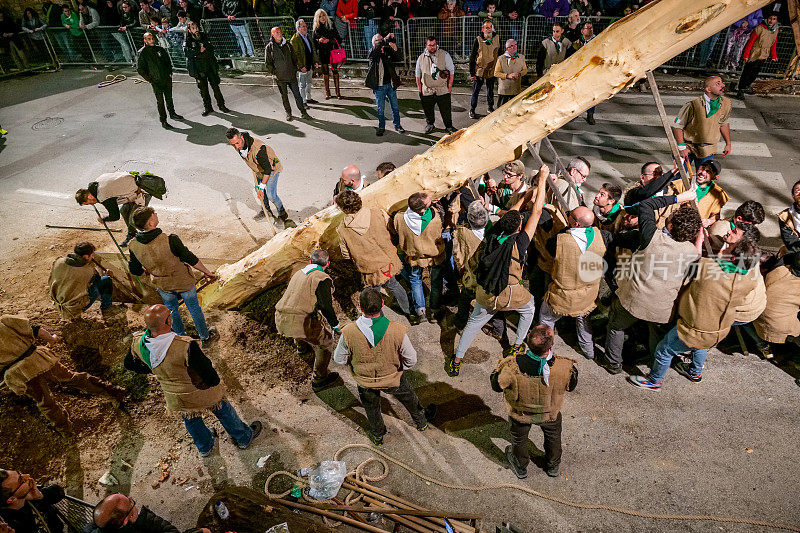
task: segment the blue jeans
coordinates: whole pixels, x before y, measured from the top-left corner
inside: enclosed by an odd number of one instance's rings
[[[247,25],[243,23],[239,24],[232,23],[230,27],[236,39],[240,51],[242,55],[255,55],[253,49],[252,42],[248,32]]]
[[[234,441],[237,446],[248,446],[253,437],[253,430],[245,423],[241,419],[233,407],[227,400],[223,400],[216,409],[211,410],[226,431]],[[182,415],[185,426],[187,430],[192,437],[196,446],[201,454],[206,454],[211,450],[214,444],[214,437],[212,433],[205,424],[202,416],[189,417]]]
[[[402,272],[404,277],[409,281],[412,291],[412,298],[415,310],[417,314],[423,314],[426,308],[426,304],[422,278],[423,271],[423,267],[405,265]],[[436,309],[438,308],[443,286],[443,277],[446,264],[444,263],[430,266],[430,281],[431,285],[430,294],[430,307]]]
[[[167,292],[157,289],[162,298],[164,304],[171,312],[173,321],[172,330],[179,335],[185,335],[186,331],[180,315],[180,299],[183,299],[194,323],[201,340],[205,340],[209,337],[209,333],[203,313],[198,300],[196,288],[182,292]]]
[[[108,276],[103,276],[98,278],[89,285],[88,289],[89,303],[84,309],[88,309],[99,297],[101,302],[100,308],[103,309],[110,307],[112,304],[113,287],[111,278]]]
[[[649,374],[648,379],[654,383],[661,383],[667,372],[675,355],[691,350],[692,354],[692,362],[688,373],[693,376],[697,376],[701,374],[707,355],[708,350],[699,348],[691,348],[682,341],[678,336],[677,331],[677,327],[673,327],[661,341],[657,347],[654,356],[654,362]]]
[[[268,201],[271,201],[275,205],[279,212],[283,209],[283,205],[277,193],[278,181],[280,173],[277,172],[269,178],[266,184],[266,188],[263,202],[267,211],[271,213]]]
[[[392,112],[394,128],[400,128],[400,114],[396,91],[391,84],[384,84],[373,90],[375,96],[379,127],[379,129],[385,129],[385,118],[384,114],[386,97],[388,98]]]
[[[363,30],[366,46],[367,55],[372,47],[372,37],[378,33],[378,19],[369,19],[363,28]]]
[[[696,66],[705,67],[709,66],[711,56],[712,56],[715,46],[722,32],[718,32],[701,42],[698,46],[699,60]]]

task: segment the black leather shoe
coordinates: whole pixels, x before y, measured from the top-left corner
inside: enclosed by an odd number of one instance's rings
[[[213,111],[213,109],[206,109],[200,114],[205,117],[206,116],[210,115]]]
[[[184,118],[183,116],[176,113],[172,113],[174,114],[170,114],[170,118],[171,118],[174,120],[183,120]]]

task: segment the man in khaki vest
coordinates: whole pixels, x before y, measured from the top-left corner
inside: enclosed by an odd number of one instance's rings
[[[450,54],[439,48],[435,37],[429,36],[426,40],[425,50],[417,59],[415,69],[416,83],[426,120],[425,134],[431,134],[434,130],[435,114],[433,113],[437,104],[447,133],[452,135],[456,130],[452,125],[451,104],[451,95],[454,78],[455,67]]]
[[[527,68],[524,55],[519,54],[517,40],[510,39],[505,42],[505,52],[500,56],[495,64],[495,76],[498,80],[498,98],[497,105],[501,106],[521,92],[522,88],[522,77],[527,74]]]
[[[377,207],[363,209],[360,196],[354,191],[345,190],[335,197],[337,206],[346,214],[337,230],[340,240],[340,248],[344,259],[351,259],[362,276],[363,282],[366,286],[383,286],[391,293],[402,312],[408,317],[411,313],[407,292],[396,278],[402,271],[402,264],[397,254],[397,249],[392,243],[388,227],[390,219],[388,213]]]
[[[550,169],[543,164],[538,175],[537,187],[528,190],[491,229],[485,237],[484,247],[475,269],[477,286],[475,307],[461,335],[453,358],[445,361],[445,370],[451,378],[459,375],[461,362],[478,331],[497,313],[503,311],[515,311],[520,314],[515,343],[512,349],[513,354],[519,352],[534,318],[535,310],[534,299],[521,282],[526,255],[543,209],[546,181]],[[533,199],[533,210],[524,224],[519,208]]]
[[[622,188],[618,185],[610,183],[603,183],[593,201],[593,210],[595,217],[595,224],[598,228],[615,233],[619,230],[622,222],[624,211],[620,202],[622,194]]]
[[[263,206],[263,210],[255,215],[254,219],[258,220],[265,217],[265,210],[271,218],[275,218],[268,201],[273,203],[278,211],[278,218],[283,221],[285,227],[296,227],[295,223],[290,220],[281,200],[278,196],[278,179],[282,170],[282,166],[273,149],[262,141],[254,138],[247,132],[241,132],[235,128],[228,128],[226,135],[227,139],[253,173],[257,195]]]
[[[786,342],[792,342],[800,346],[800,321],[797,316],[800,311],[800,251],[795,251],[784,255],[776,260],[772,265],[765,279],[765,288],[767,304],[761,315],[754,321],[753,325],[759,337],[768,343],[782,344]]]
[[[177,335],[185,335],[186,331],[180,313],[180,299],[184,301],[194,323],[203,346],[206,347],[220,336],[216,329],[208,327],[197,297],[196,282],[192,268],[199,270],[208,281],[213,280],[217,277],[190,251],[186,247],[176,234],[165,235],[158,227],[159,219],[152,207],[141,207],[136,210],[132,217],[134,224],[141,230],[129,245],[130,255],[128,266],[131,273],[138,276],[148,272],[152,284],[160,294],[164,303],[172,313],[172,322]]]
[[[580,24],[580,31],[578,36],[569,37],[572,41],[571,45],[567,52],[566,57],[568,58],[596,37],[593,28],[593,24],[591,21],[587,21]],[[587,110],[587,113],[585,119],[589,125],[595,125],[596,123],[594,116],[596,108],[596,105]]]
[[[527,349],[523,352],[510,355],[500,360],[490,378],[492,390],[504,393],[506,407],[508,411],[512,444],[505,449],[506,457],[512,470],[519,479],[527,478],[527,466],[530,460],[528,445],[528,437],[532,424],[540,426],[544,435],[544,470],[549,477],[558,477],[562,451],[561,440],[562,422],[561,409],[565,392],[574,390],[577,386],[578,370],[573,359],[553,355],[554,333],[549,326],[539,325],[529,331],[527,339]]]
[[[47,347],[35,345],[36,340],[42,340],[53,346],[62,339],[40,326],[31,324],[27,318],[19,315],[1,315],[0,320],[0,376],[11,391],[20,396],[27,396],[33,400],[44,417],[65,437],[73,435],[73,426],[68,413],[54,397],[51,389],[55,385],[60,384],[91,394],[101,394],[109,397],[119,406],[126,394],[125,390],[84,372],[73,372],[59,361],[61,357]]]
[[[757,78],[764,63],[768,59],[777,63],[777,38],[779,30],[778,17],[776,13],[771,13],[767,18],[753,30],[744,49],[743,56],[744,64],[738,85],[738,97],[743,100],[745,92],[749,92],[750,87]]]
[[[440,311],[439,302],[443,288],[443,282],[446,268],[445,261],[446,257],[445,244],[442,237],[443,223],[440,213],[432,206],[432,196],[425,192],[418,192],[411,195],[408,200],[408,209],[395,214],[393,218],[393,227],[398,237],[399,242],[398,246],[403,255],[405,265],[403,273],[411,285],[414,311],[410,316],[411,325],[419,324],[422,317],[426,317],[426,304],[422,280],[423,268],[429,268],[430,278],[430,313],[427,318],[431,322],[435,322],[435,314]]]
[[[482,87],[485,83],[486,89],[488,112],[492,113],[494,109],[495,65],[498,57],[500,46],[499,38],[491,20],[487,20],[482,24],[482,33],[475,38],[469,59],[470,79],[473,83],[473,87],[470,106],[469,118],[476,119],[475,112]]]
[[[112,307],[112,298],[113,288],[111,278],[111,272],[107,270],[100,272],[98,266],[93,262],[95,247],[91,242],[80,242],[75,245],[73,252],[64,257],[57,259],[53,264],[48,284],[51,297],[63,320],[69,320],[79,318],[99,297],[101,314],[106,317]]]
[[[565,200],[570,211],[574,210],[577,206],[587,206],[582,186],[589,177],[591,170],[591,165],[587,159],[581,156],[575,156],[570,161],[567,167],[567,172],[571,180],[575,185],[575,189],[571,186],[567,178],[559,176],[555,178],[555,186]],[[547,203],[552,204],[556,204],[557,202],[552,191],[550,191],[546,199]]]
[[[407,335],[407,327],[397,322],[392,322],[382,314],[383,299],[377,287],[366,287],[358,298],[362,315],[354,322],[348,324],[344,327],[333,357],[336,362],[350,367],[358,387],[359,396],[364,407],[369,424],[368,436],[375,446],[382,445],[386,429],[381,412],[381,393],[390,394],[400,401],[409,412],[418,430],[423,432],[435,415],[436,407],[433,403],[424,410],[403,372],[417,363],[417,354]]]
[[[690,185],[696,194],[698,209],[703,220],[704,226],[708,227],[720,219],[720,212],[729,199],[729,195],[717,182],[722,167],[718,161],[712,159],[699,164],[695,176]],[[673,180],[668,186],[666,194],[679,195],[686,190],[681,178]],[[678,206],[672,206],[660,212],[661,227],[667,216]]]
[[[107,209],[108,215],[99,219],[100,222],[113,222],[122,218],[127,228],[127,236],[120,246],[125,247],[135,235],[137,231],[130,218],[134,210],[138,207],[148,205],[151,198],[150,194],[142,191],[136,181],[136,177],[129,172],[115,172],[102,174],[96,181],[89,183],[86,189],[79,189],[75,195],[76,200],[79,205],[93,205],[100,203]]]
[[[262,422],[255,421],[248,425],[242,421],[233,407],[225,397],[225,389],[212,363],[193,338],[174,333],[171,311],[165,306],[158,304],[147,308],[144,317],[146,329],[134,334],[132,343],[124,362],[125,369],[141,374],[154,374],[158,380],[164,394],[167,410],[180,415],[201,456],[208,457],[212,452],[216,439],[216,430],[210,431],[203,421],[203,413],[211,412],[220,422],[239,449],[246,449],[262,430]]]
[[[559,63],[564,60],[568,51],[571,47],[572,43],[568,38],[564,37],[564,25],[560,22],[554,22],[552,28],[552,36],[542,40],[537,55],[536,67],[537,69],[537,76],[540,78],[555,64]]]
[[[333,334],[322,320],[323,316],[334,331],[339,332],[339,322],[332,305],[332,280],[325,270],[330,266],[330,256],[325,250],[317,249],[312,252],[310,264],[293,274],[283,295],[276,305],[275,312],[275,321],[277,332],[282,335],[294,339],[300,354],[313,350],[315,357],[313,367],[312,388],[316,393],[330,386],[339,378],[338,372],[330,372],[328,368],[333,348]]]
[[[360,194],[364,188],[369,185],[369,183],[358,167],[354,165],[348,165],[342,169],[340,179],[334,188],[333,195],[334,200],[331,201],[331,205],[335,203],[335,199],[338,194],[344,191],[352,191]]]
[[[584,357],[594,359],[594,343],[588,314],[594,309],[605,267],[604,257],[607,247],[606,241],[611,237],[609,233],[593,227],[594,215],[588,208],[581,206],[571,211],[568,216],[569,227],[562,232],[548,240],[546,247],[554,259],[552,278],[544,297],[540,311],[540,323],[554,328],[557,321],[566,316],[576,318],[578,343]]]
[[[653,390],[659,389],[675,355],[691,350],[691,365],[680,361],[674,364],[675,370],[693,382],[700,382],[708,350],[716,345],[727,336],[735,320],[737,307],[741,306],[757,284],[755,272],[759,265],[761,252],[757,244],[748,239],[741,239],[730,254],[713,258],[701,257],[698,262],[694,277],[678,299],[677,325],[670,330],[657,346],[652,367],[647,376],[631,376],[627,379],[637,387]]]
[[[756,226],[764,222],[765,218],[765,211],[763,206],[759,202],[752,200],[747,200],[738,206],[732,217],[718,220],[708,228],[708,232],[713,249],[717,251],[721,248],[729,232],[749,226]]]
[[[727,156],[731,149],[730,129],[729,120],[732,107],[731,101],[723,95],[726,86],[718,75],[706,78],[702,95],[685,104],[679,112],[674,122],[673,130],[682,160],[687,160],[696,167],[701,163],[714,159],[721,136],[725,141],[723,156]]]
[[[614,241],[616,247],[631,250],[633,254],[618,262],[616,276],[618,287],[610,307],[605,348],[605,369],[612,374],[622,373],[622,352],[626,330],[639,320],[646,321],[649,329],[650,351],[654,352],[657,344],[666,332],[664,326],[671,320],[674,304],[687,273],[700,255],[698,238],[702,227],[700,216],[694,207],[686,204],[672,214],[663,229],[658,229],[655,216],[656,209],[679,202],[692,200],[693,191],[688,191],[679,196],[665,196],[647,199],[638,204],[638,231],[616,235]]]

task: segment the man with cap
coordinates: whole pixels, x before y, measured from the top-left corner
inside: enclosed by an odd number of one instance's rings
[[[165,305],[158,304],[147,308],[144,317],[146,329],[134,334],[132,343],[123,363],[126,369],[141,374],[154,374],[158,380],[164,394],[167,410],[180,415],[201,456],[209,457],[216,441],[216,431],[210,431],[203,421],[203,414],[210,411],[221,423],[239,449],[246,449],[262,430],[262,422],[254,421],[249,426],[242,421],[233,407],[225,397],[225,389],[212,363],[193,338],[175,333],[172,322],[174,316]]]
[[[127,227],[127,236],[120,246],[125,247],[135,236],[137,231],[130,218],[134,210],[138,207],[148,205],[150,200],[151,196],[140,189],[135,177],[129,172],[104,173],[95,181],[88,184],[87,188],[78,190],[75,195],[76,200],[79,205],[93,205],[100,203],[107,209],[108,215],[99,219],[100,222],[112,222],[122,219]]]
[[[691,189],[696,191],[699,212],[703,221],[704,227],[708,227],[715,223],[720,217],[720,212],[730,198],[725,190],[716,183],[721,170],[721,163],[712,159],[699,164],[694,178],[691,184]],[[678,195],[686,190],[681,178],[672,181],[667,188],[667,195]],[[677,203],[669,208],[661,211],[659,225],[662,226],[668,215],[677,207]]]
[[[133,222],[140,231],[129,244],[130,256],[128,263],[129,271],[134,275],[142,275],[147,272],[153,285],[160,294],[165,305],[172,313],[172,323],[176,334],[185,335],[185,329],[180,313],[180,300],[184,300],[204,348],[220,336],[215,328],[208,328],[203,312],[198,301],[195,278],[191,268],[199,270],[209,282],[217,278],[184,244],[176,234],[165,235],[158,227],[159,219],[152,207],[139,207],[132,215]]]
[[[356,321],[348,324],[343,328],[334,355],[334,361],[350,367],[358,387],[359,396],[364,407],[369,424],[368,436],[375,446],[383,445],[383,438],[387,430],[381,412],[381,393],[390,394],[400,401],[409,412],[418,430],[424,431],[435,414],[435,404],[423,409],[417,396],[407,380],[404,371],[414,366],[417,361],[417,354],[407,335],[407,327],[397,322],[392,322],[382,314],[383,300],[378,287],[367,287],[361,293],[359,303],[362,314]]]
[[[58,258],[53,264],[48,284],[50,289],[50,295],[63,320],[69,320],[78,318],[99,298],[101,302],[100,307],[101,313],[105,317],[112,307],[112,299],[113,287],[111,279],[112,271],[106,270],[100,271],[94,260],[95,245],[88,242],[80,242],[75,245],[73,252],[64,257]]]
[[[330,265],[329,253],[321,249],[315,249],[312,254],[308,265],[294,273],[283,295],[276,305],[275,312],[275,321],[277,332],[286,337],[293,338],[298,348],[298,353],[304,353],[312,349],[315,355],[313,367],[312,388],[316,393],[330,386],[339,378],[338,373],[329,371],[329,365],[333,347],[333,337],[331,329],[339,333],[339,322],[332,304],[332,279],[325,271]],[[326,327],[321,317],[324,317],[330,327]]]
[[[720,76],[711,76],[705,79],[703,94],[684,104],[674,122],[673,130],[681,158],[697,165],[706,161],[713,159],[717,151],[720,138],[725,139],[725,147],[722,156],[727,156],[731,149],[730,129],[729,120],[732,107],[731,101],[723,96],[725,85]]]
[[[527,337],[527,348],[524,352],[512,354],[500,360],[490,378],[492,389],[497,392],[503,392],[509,419],[512,444],[505,449],[505,454],[511,468],[519,479],[527,478],[527,466],[530,460],[528,437],[532,424],[540,426],[544,435],[544,470],[549,477],[558,477],[562,451],[561,440],[562,422],[561,409],[565,392],[572,391],[577,387],[578,373],[575,359],[553,355],[554,331],[549,326],[539,325],[531,329]]]

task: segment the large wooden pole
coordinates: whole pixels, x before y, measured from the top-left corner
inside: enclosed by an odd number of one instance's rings
[[[444,138],[435,145],[365,190],[361,196],[365,206],[375,205],[387,210],[403,208],[410,194],[425,189],[438,198],[468,181],[514,158],[514,149],[531,141],[535,142],[556,130],[587,109],[605,100],[645,76],[646,71],[657,67],[682,52],[766,4],[768,0],[655,0],[641,9],[611,25],[567,60],[552,67],[546,75],[495,112],[469,127]],[[343,214],[333,205],[308,218],[296,228],[283,231],[259,249],[235,263],[220,267],[217,273],[221,279],[201,296],[202,304],[207,307],[236,308],[271,286],[287,281],[295,265],[305,263],[313,249],[319,246],[332,251],[338,248],[336,228]]]

